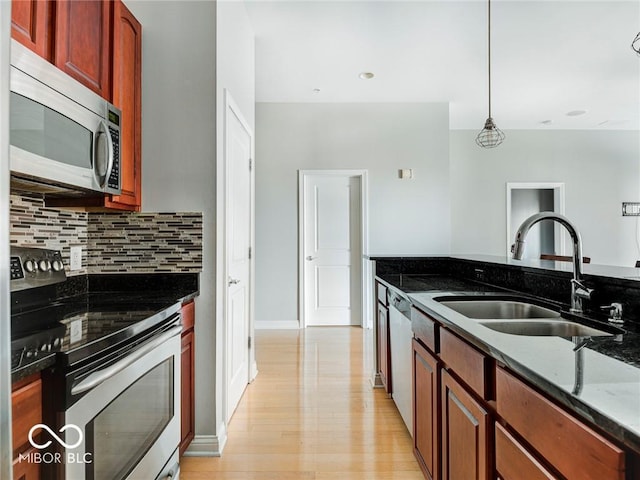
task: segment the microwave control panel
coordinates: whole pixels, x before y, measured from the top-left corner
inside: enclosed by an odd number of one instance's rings
[[[113,166],[107,183],[109,188],[120,191],[121,187],[121,182],[120,175],[121,169],[120,146],[120,112],[110,106],[108,109],[108,128],[111,138],[113,146]]]

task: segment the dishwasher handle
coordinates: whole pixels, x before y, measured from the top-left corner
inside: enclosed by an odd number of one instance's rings
[[[404,316],[410,320],[410,309],[411,305],[410,301],[406,298],[394,292],[389,291],[389,299],[390,305],[399,311]]]

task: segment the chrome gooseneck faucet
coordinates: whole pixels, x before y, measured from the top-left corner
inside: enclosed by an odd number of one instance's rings
[[[565,217],[554,212],[539,212],[524,220],[516,232],[515,241],[511,248],[512,256],[515,259],[520,260],[524,252],[525,243],[525,239],[530,229],[534,224],[547,219],[556,221],[565,227],[571,236],[573,244],[573,278],[571,281],[571,313],[583,313],[582,300],[591,298],[592,289],[586,287],[582,282],[582,243],[580,234],[574,225]]]

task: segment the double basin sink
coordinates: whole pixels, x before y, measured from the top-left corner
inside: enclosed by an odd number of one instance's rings
[[[560,312],[524,301],[509,299],[494,299],[483,297],[441,297],[436,299],[442,305],[468,318],[476,321],[480,324],[490,329],[507,334],[533,336],[587,337],[600,336],[612,336],[622,333],[622,330],[612,326],[603,326],[607,330],[589,326],[562,318]]]

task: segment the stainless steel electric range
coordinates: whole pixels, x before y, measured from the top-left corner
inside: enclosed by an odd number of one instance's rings
[[[33,427],[42,431],[33,446],[50,454],[38,458],[51,460],[40,466],[45,478],[65,480],[146,480],[179,478],[178,447],[180,435],[180,302],[173,304],[133,301],[101,295],[84,294],[68,296],[63,294],[66,277],[61,256],[58,251],[11,247],[12,348],[12,373],[42,368],[44,424]]]

